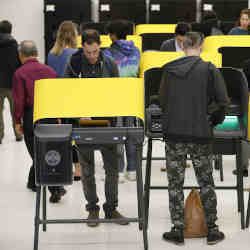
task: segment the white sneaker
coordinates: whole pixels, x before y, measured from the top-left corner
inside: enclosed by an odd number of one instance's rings
[[[136,172],[134,171],[129,171],[128,173],[127,171],[127,176],[126,176],[129,181],[136,181]]]
[[[121,172],[120,174],[119,172],[119,177],[118,182],[120,183],[124,183],[125,181],[125,176],[123,172]]]

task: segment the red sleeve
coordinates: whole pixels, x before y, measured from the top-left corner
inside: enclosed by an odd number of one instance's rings
[[[17,71],[14,75],[13,80],[12,94],[14,103],[14,114],[15,120],[17,124],[21,124],[21,121],[23,117],[24,113],[25,98],[25,94],[24,83],[20,75]]]

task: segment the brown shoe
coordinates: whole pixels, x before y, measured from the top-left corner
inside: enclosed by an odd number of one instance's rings
[[[99,210],[92,210],[94,211],[90,211],[87,219],[99,219]],[[90,227],[96,227],[101,223],[97,222],[87,222],[87,225]]]
[[[122,215],[116,210],[114,210],[113,212],[112,210],[111,217],[108,217],[108,218],[105,216],[106,219],[125,219],[127,218]],[[130,223],[126,221],[116,221],[118,222],[113,222],[120,225],[127,225]]]

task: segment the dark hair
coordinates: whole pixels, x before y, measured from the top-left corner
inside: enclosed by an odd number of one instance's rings
[[[245,8],[247,9],[242,9],[240,13],[240,15],[238,19],[235,23],[234,27],[236,27],[240,26],[240,22],[241,16],[245,14],[248,15],[248,16],[250,20],[250,9]]]
[[[175,34],[178,35],[182,35],[182,36],[186,34],[187,32],[191,31],[191,27],[190,24],[183,22],[179,22],[181,23],[177,23],[177,25],[175,29]]]
[[[4,20],[0,22],[0,33],[11,34],[12,30],[12,25],[9,21],[5,20]]]
[[[100,45],[101,44],[100,35],[98,31],[94,29],[87,29],[82,32],[82,44],[83,46],[85,42],[90,45],[91,44],[96,43]]]
[[[106,25],[106,29],[107,33],[115,35],[119,39],[117,40],[123,39],[125,40],[127,35],[131,32],[130,31],[129,21],[120,19],[121,20],[115,20],[110,22]]]
[[[197,48],[202,44],[204,39],[204,35],[202,33],[198,32],[187,32],[184,37],[183,42],[183,47],[184,49]]]

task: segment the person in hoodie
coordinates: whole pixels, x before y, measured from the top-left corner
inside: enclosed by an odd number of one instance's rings
[[[200,195],[205,214],[206,222],[208,227],[207,244],[211,245],[222,241],[225,237],[223,233],[219,231],[218,227],[215,223],[217,219],[217,201],[212,171],[212,149],[211,145],[213,138],[213,127],[223,122],[229,101],[223,77],[213,64],[203,61],[200,57],[203,39],[200,33],[194,32],[188,32],[184,37],[182,46],[184,51],[185,56],[164,65],[161,83],[159,91],[160,99],[160,103],[163,113],[163,132],[165,143],[167,173],[168,181],[169,205],[171,220],[173,226],[170,232],[166,232],[162,235],[164,240],[180,245],[184,243],[184,200],[183,189],[185,169],[185,161],[187,153],[191,155],[193,165],[197,181],[200,187]]]
[[[12,80],[14,72],[16,71],[21,64],[19,60],[18,54],[17,43],[15,39],[11,35],[12,29],[12,25],[8,20],[4,20],[0,22],[0,56],[1,54],[0,61],[0,145],[4,136],[4,122],[3,117],[4,101],[6,97],[9,102],[12,121],[13,130],[17,141],[21,141],[23,137],[20,135],[18,135],[15,129],[15,125],[13,100],[11,92],[12,86]]]
[[[99,32],[93,29],[88,29],[83,31],[82,36],[82,48],[78,50],[75,54],[73,54],[68,63],[63,77],[76,78],[102,78],[119,77],[119,73],[118,68],[113,59],[105,55],[100,49],[101,42]],[[105,178],[105,191],[106,201],[103,205],[104,214],[106,219],[121,219],[125,217],[117,211],[118,201],[118,178],[119,166],[118,162],[120,157],[117,153],[117,145],[100,145],[100,148],[103,158],[106,177]],[[88,219],[99,219],[99,212],[100,208],[98,204],[99,199],[96,191],[95,172],[93,163],[91,159],[94,151],[90,148],[86,153],[86,146],[82,145],[77,145],[79,149],[79,158],[82,169],[82,181],[84,194],[87,201],[86,210],[89,212]],[[88,222],[87,225],[91,227],[95,227],[99,225],[99,222]],[[106,118],[114,127],[116,124],[116,119],[110,118]],[[129,222],[121,221],[117,221],[117,224],[123,225],[127,225]],[[87,119],[94,119],[92,118],[84,118]]]
[[[111,46],[104,50],[104,54],[113,58],[118,67],[120,77],[138,77],[139,71],[140,57],[140,53],[139,49],[135,46],[133,41],[126,40],[126,37],[129,33],[129,22],[125,20],[114,20],[108,24],[106,28],[112,42]],[[128,180],[132,181],[136,181],[136,150],[135,145],[130,143],[126,143],[125,145],[127,161],[127,172],[126,176]],[[124,168],[125,166],[124,153],[123,155],[120,167],[119,180],[122,184],[125,180]],[[135,118],[129,116],[124,122],[133,126],[135,122]]]

